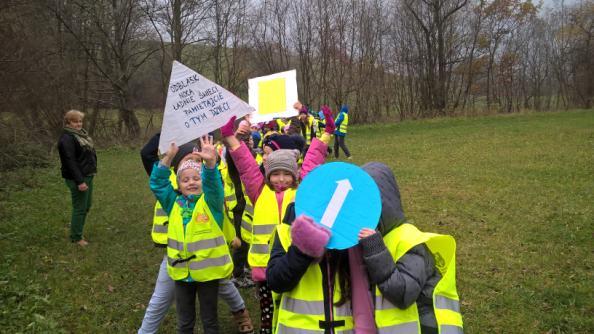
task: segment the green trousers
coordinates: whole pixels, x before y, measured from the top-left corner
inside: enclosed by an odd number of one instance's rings
[[[88,176],[83,179],[89,188],[85,191],[79,191],[77,185],[73,180],[65,179],[65,182],[71,193],[72,202],[71,231],[70,237],[72,242],[77,242],[83,238],[83,230],[87,214],[91,206],[92,201],[93,183],[93,176]]]

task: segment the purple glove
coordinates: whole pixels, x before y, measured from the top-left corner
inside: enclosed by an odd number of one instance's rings
[[[331,110],[328,106],[324,105],[322,106],[322,110],[325,120],[325,132],[329,134],[334,134],[336,128],[333,116]]]
[[[229,137],[234,136],[234,123],[236,119],[236,116],[233,116],[227,123],[220,128],[220,130],[222,137]]]
[[[294,220],[291,226],[291,230],[292,244],[296,246],[300,251],[307,255],[315,258],[319,258],[324,254],[325,248],[331,235],[330,231],[319,225],[315,224],[311,218],[304,215],[301,215]]]

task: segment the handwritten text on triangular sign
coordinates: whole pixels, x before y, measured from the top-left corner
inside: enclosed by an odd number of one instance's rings
[[[223,126],[232,116],[242,117],[254,110],[245,102],[217,84],[207,79],[198,73],[178,62],[174,61],[171,74],[160,137],[159,149],[162,154],[168,150],[170,143],[175,142],[178,146],[187,143]]]

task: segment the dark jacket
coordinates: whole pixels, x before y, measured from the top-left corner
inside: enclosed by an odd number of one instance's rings
[[[149,140],[142,148],[140,152],[141,157],[143,165],[148,176],[151,176],[152,170],[154,163],[159,161],[158,148],[160,137],[160,132],[151,137]]]
[[[278,233],[275,233],[272,249],[266,272],[267,282],[269,286],[274,292],[281,293],[290,291],[296,287],[303,276],[314,259],[300,251],[296,246],[292,245],[285,251],[278,237]],[[324,256],[319,263],[320,268],[322,275],[322,282],[325,316],[327,322],[330,318],[330,305],[327,301],[331,301],[333,296],[329,292],[329,281],[328,276],[334,278],[339,262],[346,266],[344,271],[349,272],[348,263],[348,250],[327,250]],[[295,217],[294,203],[290,203],[287,207],[283,223],[291,225]],[[330,328],[326,328],[324,334],[335,333]],[[332,286],[337,286],[339,282],[332,282]]]
[[[382,206],[382,211],[378,227],[379,232],[360,241],[362,247],[363,259],[367,267],[371,285],[377,285],[384,297],[397,307],[404,309],[416,302],[422,327],[437,328],[432,302],[432,294],[441,277],[435,266],[434,259],[425,244],[418,245],[412,248],[395,263],[384,242],[383,236],[406,221],[401,204],[399,188],[395,178],[389,167],[380,163],[368,163],[362,167],[375,181],[380,191]]]
[[[83,148],[72,134],[64,132],[61,136],[58,142],[58,149],[61,162],[61,173],[63,178],[73,180],[78,185],[84,183],[84,177],[90,176],[97,172],[97,159],[95,149],[91,150]]]

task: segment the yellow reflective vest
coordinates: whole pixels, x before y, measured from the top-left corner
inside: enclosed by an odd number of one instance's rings
[[[240,231],[242,240],[251,245],[253,236],[252,233],[253,226],[254,208],[248,196],[244,195],[245,200],[246,204],[242,216],[241,227]],[[243,193],[245,194],[245,188]]]
[[[225,206],[225,210],[230,219],[233,220],[233,210],[237,204],[237,200],[235,190],[235,186],[229,174],[227,163],[223,159],[219,164],[219,170],[221,173],[223,183],[224,193]]]
[[[310,145],[311,143],[312,135],[312,131],[314,131],[314,137],[316,136],[317,130],[317,120],[313,117],[314,116],[308,115],[304,123],[299,120],[296,120],[297,123],[298,121],[301,127],[302,124],[305,128],[303,132],[303,128],[300,134],[305,136],[306,145]]]
[[[174,280],[182,280],[190,276],[195,281],[202,282],[229,277],[233,269],[233,264],[223,232],[219,227],[202,196],[196,204],[190,221],[186,225],[184,233],[183,220],[180,207],[176,200],[169,216],[169,222],[167,249],[168,264],[167,269],[169,276]]]
[[[282,119],[278,118],[275,120],[278,128],[278,132],[280,133],[284,133],[285,132],[284,129],[287,124],[287,122],[284,122]]]
[[[154,207],[153,224],[151,234],[152,240],[156,245],[165,246],[167,245],[167,239],[169,218],[159,202],[157,200]],[[236,234],[233,222],[233,218],[231,210],[227,210],[228,205],[232,205],[232,209],[236,204],[236,200],[234,205],[232,201],[228,204],[226,199],[232,200],[232,198],[227,196],[228,189],[225,182],[223,182],[225,194],[225,206],[227,214],[223,214],[224,219],[223,224],[223,230],[226,241],[230,242],[235,238]],[[172,167],[172,171],[169,179],[173,188],[177,189],[177,179]],[[223,176],[223,170],[226,171],[226,167],[222,169],[219,167]],[[233,196],[235,196],[234,189],[233,189]]]
[[[153,223],[151,232],[151,236],[153,241],[156,245],[167,246],[167,236],[168,230],[169,218],[167,214],[163,209],[159,201],[156,201],[154,208]],[[177,187],[177,181],[175,173],[173,173],[173,168],[171,168],[171,173],[169,179],[173,188],[176,189]]]
[[[275,333],[280,334],[307,333],[324,333],[323,324],[327,323],[325,312],[323,286],[321,269],[319,263],[312,263],[304,274],[296,287],[292,290],[288,292],[282,293],[279,307],[277,313]],[[340,306],[334,305],[341,298],[341,292],[338,284],[334,284],[332,314],[334,333],[347,334],[354,334],[354,323],[352,313],[352,307],[349,300]],[[291,244],[290,231],[290,226],[286,224],[280,224],[277,228],[278,238],[286,252]],[[335,275],[335,282],[338,282],[338,275]]]
[[[270,256],[270,242],[277,226],[281,223],[284,216],[287,205],[294,201],[296,189],[290,188],[284,191],[282,205],[282,212],[279,211],[275,192],[265,185],[255,204],[252,228],[252,242],[248,254],[248,262],[251,267],[266,267]]]
[[[343,119],[339,127],[338,131],[346,134],[347,132],[348,127],[349,117],[348,113],[343,113]]]
[[[455,280],[455,254],[456,246],[454,238],[448,235],[421,232],[414,226],[410,224],[403,224],[384,236],[384,240],[395,262],[414,246],[425,243],[435,258],[436,266],[442,276],[433,293],[433,306],[440,334],[463,334],[463,326]],[[375,319],[379,334],[420,333],[419,314],[415,303],[405,309],[400,309],[382,296],[380,290],[376,287],[375,296]]]

